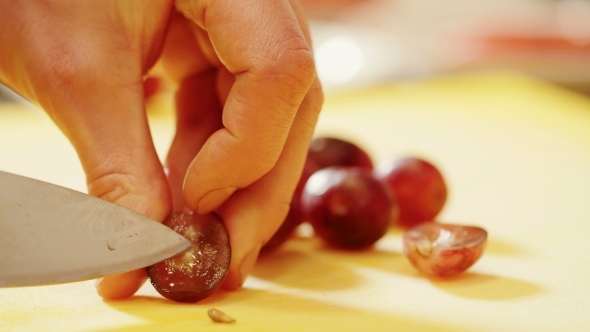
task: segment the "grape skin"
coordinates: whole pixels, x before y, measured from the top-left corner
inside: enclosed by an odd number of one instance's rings
[[[427,222],[406,230],[403,237],[404,247],[404,253],[415,268],[426,275],[438,277],[450,277],[461,273],[477,262],[482,255],[487,242],[487,232],[480,227],[449,224],[443,224],[431,222]]]
[[[447,186],[441,173],[433,164],[423,159],[412,157],[398,159],[389,159],[382,162],[375,168],[375,176],[384,183],[387,184],[398,200],[400,210],[399,221],[399,225],[407,228],[428,221],[432,221],[441,211],[445,204],[448,194]]]
[[[317,234],[327,242],[338,247],[352,249],[366,247],[373,244],[385,234],[397,215],[397,205],[388,188],[376,179],[369,170],[352,167],[341,167],[335,166],[322,169],[313,174],[307,182],[302,195],[302,208],[312,226]]]
[[[228,271],[231,258],[231,248],[229,240],[229,235],[221,219],[213,213],[201,215],[176,212],[163,223],[192,242],[193,247],[170,258],[146,268],[149,279],[156,290],[163,296],[173,301],[194,303],[210,296],[220,287]]]

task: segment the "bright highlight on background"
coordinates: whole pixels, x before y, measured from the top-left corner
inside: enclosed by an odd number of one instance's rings
[[[365,56],[360,44],[352,38],[345,36],[336,36],[327,40],[319,46],[316,52],[317,69],[320,80],[326,84],[334,85],[345,84],[355,77],[359,72],[363,66],[365,61]]]

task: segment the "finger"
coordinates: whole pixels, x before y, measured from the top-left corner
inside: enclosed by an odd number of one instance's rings
[[[84,102],[85,106],[75,105],[76,110],[85,107],[89,108],[86,114],[95,113],[90,117],[71,113],[58,115],[59,121],[78,152],[87,177],[88,190],[90,194],[118,204],[160,221],[168,215],[170,208],[168,188],[159,161],[152,145],[142,107],[142,101],[134,96],[127,96],[123,93],[105,91],[103,98],[110,101],[103,103],[98,100]],[[124,298],[133,295],[146,279],[142,270],[105,278],[96,286],[99,295],[107,299]],[[132,95],[141,93],[141,89],[128,93]],[[129,105],[130,110],[122,109],[120,105]],[[61,111],[70,106],[62,104]],[[103,94],[94,92],[97,96]]]
[[[176,133],[168,153],[166,161],[167,174],[173,197],[173,211],[183,211],[186,206],[183,193],[183,184],[187,168],[210,135],[221,127],[221,110],[215,90],[216,84],[216,71],[210,70],[203,73],[195,74],[183,80],[176,94],[176,108],[177,116]]]
[[[186,207],[183,195],[183,184],[187,168],[206,140],[213,132],[221,128],[221,109],[218,102],[215,98],[215,72],[199,44],[195,35],[200,29],[181,15],[177,13],[172,16],[165,44],[158,65],[177,87],[175,95],[176,127],[176,132],[166,158],[166,171],[172,194],[174,211],[183,211]]]
[[[309,145],[323,100],[323,95],[320,83],[316,80],[304,100],[296,117],[281,155],[274,168],[258,181],[253,184],[246,189],[238,191],[223,204],[217,211],[225,222],[229,231],[232,248],[232,259],[228,275],[224,283],[224,288],[233,289],[241,286],[253,268],[261,248],[273,235],[285,218],[288,212],[293,193],[301,175],[307,154]]]
[[[191,25],[192,30],[201,51],[205,57],[211,65],[217,68],[221,68],[224,66],[219,59],[215,49],[212,44],[208,34],[204,29],[192,23]]]
[[[169,151],[166,161],[167,178],[171,188],[173,203],[173,211],[181,211],[186,209],[183,191],[184,180],[189,165],[209,137],[216,131],[222,128],[221,113],[223,106],[235,79],[233,75],[221,67],[217,73],[211,70],[207,72],[195,74],[181,82],[179,89],[176,93],[177,130]]]
[[[147,279],[147,275],[146,268],[132,271],[107,277],[97,280],[95,285],[98,295],[107,300],[115,300],[127,298],[131,296],[144,284]]]
[[[70,140],[79,156],[86,175],[89,193],[159,220],[164,219],[170,209],[169,195],[164,175],[151,141],[144,109],[144,93],[142,77],[159,52],[158,41],[164,33],[171,4],[162,2],[140,7],[137,3],[108,1],[81,3],[73,1],[47,1],[38,2],[2,2],[13,6],[1,6],[13,14],[7,25],[1,25],[0,39],[9,41],[8,63],[10,68],[7,78],[16,89],[43,107]],[[140,270],[105,279],[97,286],[99,294],[106,298],[120,298],[132,295],[145,280],[145,273]]]
[[[178,85],[184,80],[190,76],[210,70],[211,66],[196,40],[191,24],[187,19],[177,12],[172,12],[165,41],[158,64],[162,69],[163,73],[166,74],[167,78]]]
[[[81,161],[90,194],[136,211],[161,222],[170,211],[170,200],[166,180],[152,142],[144,109],[140,62],[104,49],[104,53],[97,54],[87,51],[67,52],[53,59],[59,61],[32,65],[31,70],[43,78],[34,81],[33,86],[40,103],[59,126],[72,143]],[[104,278],[97,286],[98,294],[105,298],[110,299],[127,297],[133,294],[145,280],[145,273],[135,271],[117,276]],[[132,60],[127,62],[121,59]]]
[[[234,289],[240,286],[252,269],[262,245],[268,241],[286,217],[295,188],[301,176],[302,169],[306,159],[309,146],[323,101],[323,94],[320,82],[316,78],[301,104],[293,123],[283,150],[274,168],[263,177],[246,189],[237,192],[224,204],[219,208],[218,212],[226,222],[231,238],[233,255],[229,273],[224,283],[225,288]],[[310,36],[301,7],[293,0],[293,7],[306,39],[310,42]]]
[[[314,79],[315,73],[310,46],[288,1],[250,1],[237,2],[215,1],[177,1],[177,8],[188,18],[207,31],[222,64],[237,77],[224,106],[222,122],[224,126],[210,137],[189,167],[185,183],[185,199],[190,208],[203,214],[217,207],[238,188],[245,188],[266,174],[275,164],[281,153],[299,106]]]
[[[107,74],[96,76],[79,71],[76,75],[76,86],[54,77],[54,86],[44,93],[51,94],[51,99],[41,103],[70,140],[77,152],[86,175],[89,192],[96,196],[127,207],[161,221],[169,211],[167,199],[169,195],[162,168],[152,142],[144,109],[142,82],[140,78],[129,86],[122,86],[113,82],[104,84],[94,83],[112,81],[113,77]],[[156,198],[160,199],[157,204],[153,204]]]

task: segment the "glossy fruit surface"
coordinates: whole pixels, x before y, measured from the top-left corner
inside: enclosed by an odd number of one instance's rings
[[[374,243],[384,235],[397,215],[397,205],[388,188],[375,178],[370,170],[347,167],[328,167],[315,172],[308,180],[302,195],[302,209],[317,234],[329,243],[338,247],[355,249],[368,246]]]
[[[220,286],[228,271],[231,257],[231,250],[228,233],[223,222],[217,215],[212,213],[204,215],[180,213],[172,213],[172,215],[163,223],[192,242],[193,247],[177,255],[146,268],[150,280],[155,289],[163,296],[171,300],[179,302],[196,302],[213,294]]]
[[[305,218],[304,214],[301,209],[301,196],[305,185],[310,176],[318,170],[319,168],[315,162],[311,158],[307,158],[300,178],[291,201],[289,213],[279,228],[267,243],[262,247],[261,251],[264,252],[270,251],[278,247],[288,239],[295,230],[295,228],[303,222]]]
[[[376,167],[375,171],[376,177],[388,185],[395,195],[398,202],[400,211],[399,220],[399,224],[404,227],[410,227],[426,221],[432,221],[440,212],[444,206],[447,198],[447,187],[443,177],[439,170],[431,163],[422,159],[416,158],[405,158],[400,160],[393,159],[385,160]]]
[[[332,166],[354,166],[369,169],[373,169],[373,163],[367,152],[357,145],[351,142],[341,139],[333,137],[317,137],[312,140],[309,149],[309,157],[315,161],[319,168],[324,168]]]
[[[487,239],[487,232],[480,227],[445,224],[441,224],[432,222],[428,222],[406,230],[403,236],[404,252],[412,264],[421,272],[430,276],[445,277],[456,275],[464,271],[473,265],[482,255],[486,245]]]

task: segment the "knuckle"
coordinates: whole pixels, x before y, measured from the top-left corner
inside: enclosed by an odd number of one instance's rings
[[[168,214],[171,207],[168,196],[168,191],[167,187],[161,184],[161,181],[152,181],[148,184],[139,177],[129,173],[117,172],[108,172],[93,176],[87,175],[87,185],[89,194],[113,203],[130,209],[158,220],[163,220]]]
[[[301,36],[293,36],[283,43],[282,48],[279,52],[276,62],[279,70],[281,73],[285,83],[295,89],[296,92],[306,92],[311,85],[316,75],[314,58],[310,48],[306,40]]]
[[[292,96],[301,96],[305,94],[311,85],[316,76],[316,72],[314,58],[310,47],[306,40],[301,34],[296,31],[292,31],[287,38],[281,38],[282,40],[275,45],[268,48],[266,55],[256,59],[255,64],[251,67],[256,70],[259,77],[264,81],[269,81],[276,82],[288,99],[292,99]]]
[[[116,203],[126,196],[135,194],[139,191],[134,184],[135,181],[132,175],[123,173],[107,173],[92,177],[88,177],[87,182],[88,190],[90,194],[113,203]]]

